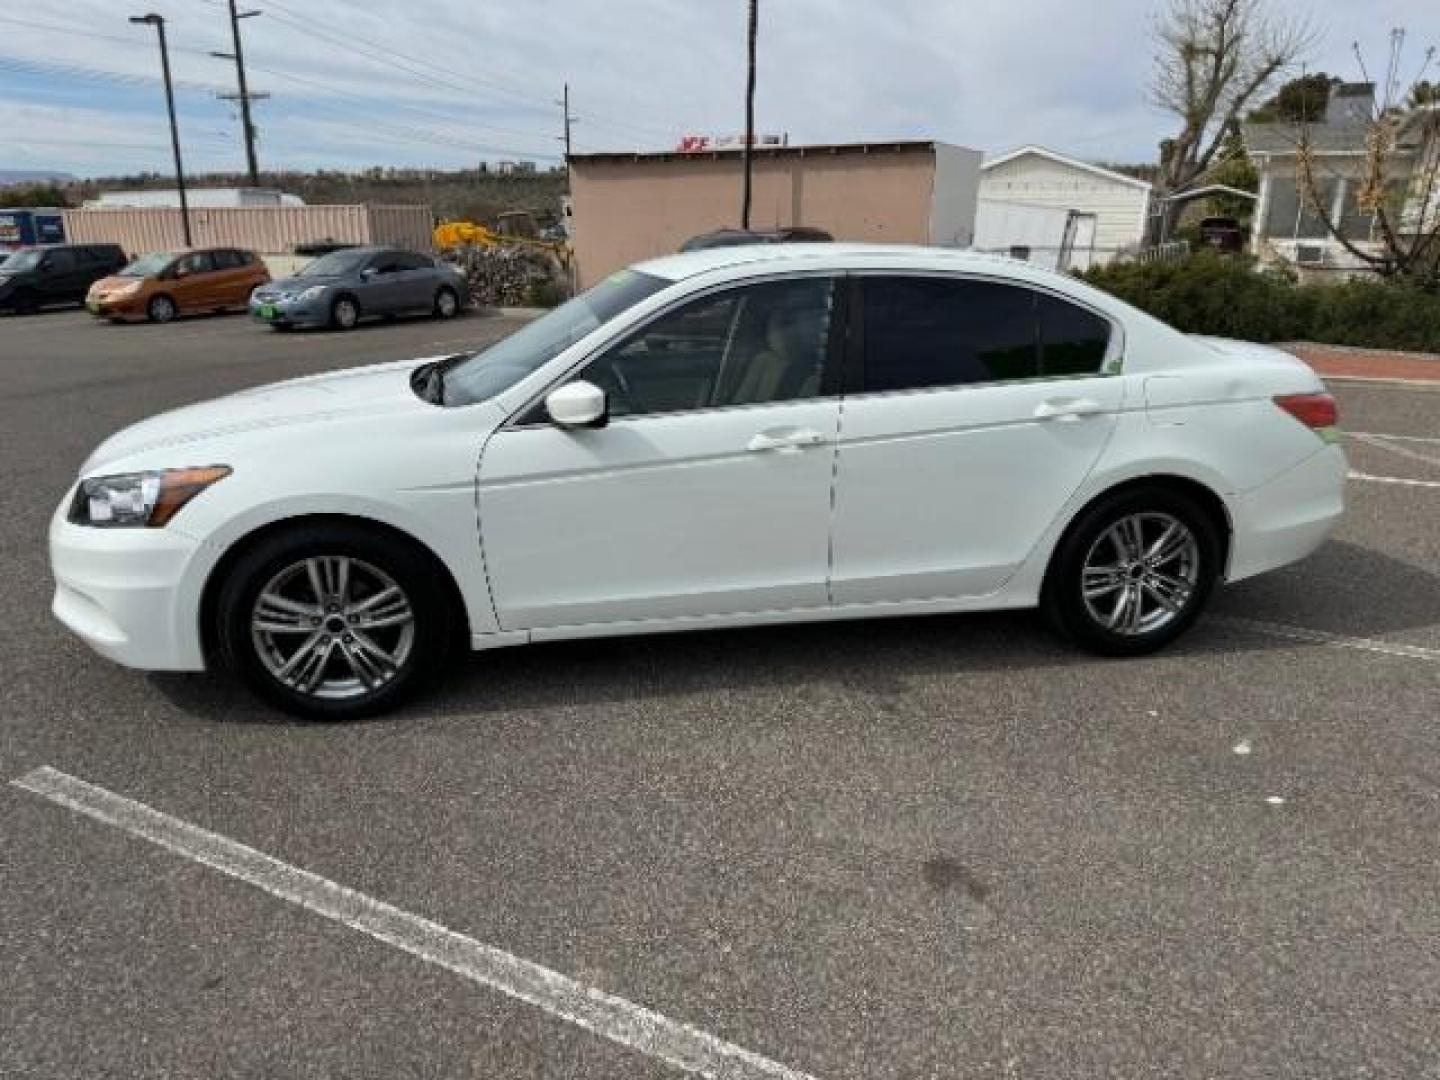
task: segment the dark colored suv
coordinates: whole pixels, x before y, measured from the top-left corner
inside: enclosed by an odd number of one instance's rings
[[[0,310],[28,313],[45,306],[57,304],[82,304],[94,281],[114,274],[129,262],[120,246],[115,244],[65,244],[34,247],[16,251],[0,263]]]

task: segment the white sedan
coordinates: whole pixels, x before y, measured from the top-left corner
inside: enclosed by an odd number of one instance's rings
[[[1133,656],[1165,646],[1195,621],[1214,586],[1296,562],[1319,546],[1342,513],[1346,464],[1336,438],[1336,404],[1306,365],[1268,347],[1188,337],[1082,282],[1015,261],[956,251],[839,245],[725,248],[662,258],[619,273],[482,353],[386,364],[264,387],[160,415],[109,438],[85,464],[50,526],[56,616],[102,655],[138,669],[196,671],[218,662],[276,705],[304,716],[345,719],[390,708],[422,686],[461,643],[475,650],[568,638],[1038,606],[1067,637],[1096,652]]]

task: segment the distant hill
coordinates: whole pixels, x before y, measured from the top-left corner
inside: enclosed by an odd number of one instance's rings
[[[57,171],[35,170],[20,170],[0,169],[0,187],[16,185],[49,182],[73,182],[76,178],[71,174]]]

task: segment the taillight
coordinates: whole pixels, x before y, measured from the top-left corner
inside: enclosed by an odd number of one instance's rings
[[[1308,427],[1317,431],[1337,426],[1338,421],[1338,410],[1336,402],[1331,394],[1317,393],[1277,396],[1273,399],[1276,405]]]

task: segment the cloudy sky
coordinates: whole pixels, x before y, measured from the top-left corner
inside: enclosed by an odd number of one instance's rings
[[[742,128],[745,2],[732,0],[253,0],[262,15],[242,22],[252,89],[273,95],[255,107],[262,167],[460,166],[484,159],[559,160],[560,87],[570,81],[577,150],[669,148],[685,133],[730,134]],[[762,0],[757,127],[805,142],[931,137],[997,152],[1036,142],[1092,160],[1150,161],[1169,122],[1146,101],[1149,19],[1162,0]],[[125,16],[151,9],[167,16],[187,170],[244,167],[235,108],[215,97],[234,90],[234,64],[207,55],[230,47],[225,0],[71,0],[55,5],[2,0],[0,24],[0,169],[57,169],[84,175],[170,168],[154,31],[128,24]],[[1433,0],[1270,0],[1311,18],[1320,35],[1308,67],[1352,77],[1359,74],[1351,44],[1358,39],[1372,73],[1384,68],[1391,26],[1409,28],[1404,71],[1419,69],[1426,46],[1440,42],[1440,4]]]

